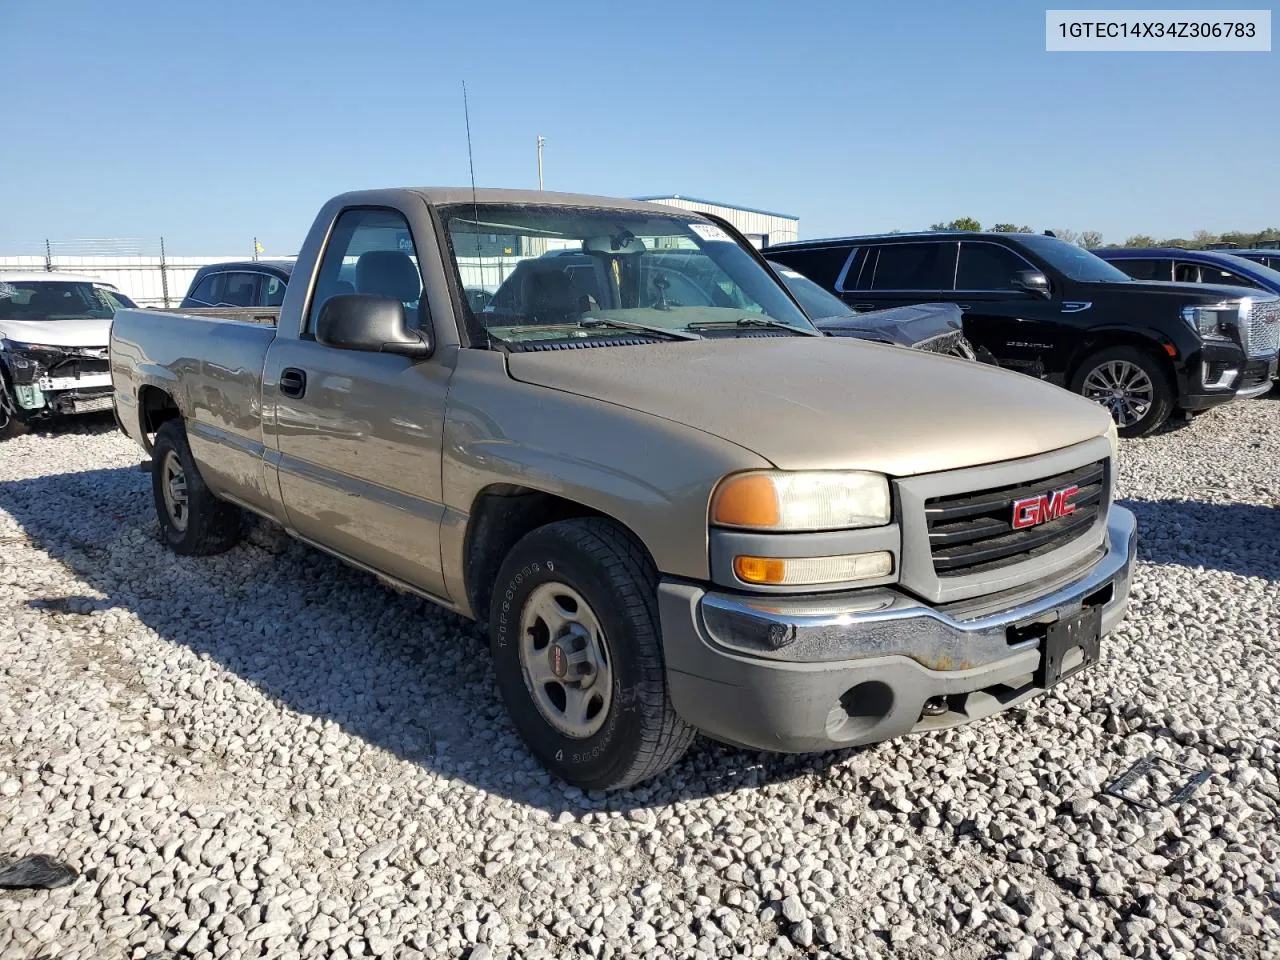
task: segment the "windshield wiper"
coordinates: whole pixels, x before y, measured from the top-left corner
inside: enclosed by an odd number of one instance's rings
[[[760,327],[785,330],[807,336],[824,336],[820,331],[807,329],[789,324],[770,317],[758,316],[741,317],[735,321],[702,321],[689,324],[687,330],[707,330]]]
[[[587,317],[572,325],[585,329],[592,329],[611,328],[648,333],[674,340],[699,340],[704,338],[695,333],[656,325],[644,324],[630,321]]]

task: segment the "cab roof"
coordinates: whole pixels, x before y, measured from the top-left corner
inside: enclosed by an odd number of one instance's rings
[[[77,282],[88,283],[113,289],[117,289],[116,285],[95,277],[58,271],[14,271],[0,270],[0,282]]]
[[[588,207],[631,210],[665,216],[684,215],[699,216],[699,214],[664,205],[623,198],[547,191],[498,188],[483,188],[428,186],[395,189],[417,194],[430,205],[468,204],[473,202],[481,204],[541,205]],[[339,199],[346,205],[359,203],[368,193],[386,194],[385,190],[373,191],[358,191],[342,195]]]

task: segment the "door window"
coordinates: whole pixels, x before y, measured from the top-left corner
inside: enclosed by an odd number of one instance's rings
[[[905,243],[880,246],[871,285],[872,290],[905,290],[934,291],[953,290],[957,244],[953,242],[936,243]]]
[[[263,306],[276,307],[282,304],[285,292],[286,285],[284,281],[277,277],[268,275],[263,275],[261,283],[261,297]]]
[[[188,300],[203,306],[211,306],[215,305],[214,294],[215,283],[220,274],[212,273],[203,277],[198,285],[188,296]]]
[[[1238,274],[1215,265],[1188,263],[1178,263],[1177,270],[1180,280],[1185,276],[1185,282],[1195,282],[1251,287],[1257,286],[1254,282]]]
[[[417,252],[407,221],[399,212],[386,208],[352,208],[343,212],[336,221],[327,247],[321,261],[306,327],[307,332],[314,331],[316,319],[325,302],[332,296],[355,293],[387,297],[399,300],[405,307],[408,326],[417,329],[425,319],[419,315],[422,285]]]
[[[215,304],[219,306],[250,307],[257,306],[258,273],[235,271],[218,274],[218,282],[215,286]]]
[[[785,264],[827,289],[835,289],[836,282],[851,254],[851,248],[847,246],[838,246],[812,249],[780,250],[769,250],[765,252],[768,258]]]
[[[971,291],[1001,291],[1018,289],[1013,281],[1016,273],[1022,270],[1030,269],[1030,265],[1020,257],[1003,247],[993,243],[971,242],[961,242],[955,288],[958,290]]]
[[[1167,281],[1172,280],[1172,260],[1166,259],[1150,258],[1152,259],[1123,259],[1110,261],[1132,278],[1140,280]]]

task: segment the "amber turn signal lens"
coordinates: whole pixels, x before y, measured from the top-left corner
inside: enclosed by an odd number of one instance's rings
[[[893,572],[893,555],[886,550],[867,553],[821,557],[795,558],[769,558],[741,555],[734,558],[733,569],[738,578],[745,583],[769,586],[799,586],[849,582],[887,577]]]
[[[729,479],[722,484],[717,494],[713,510],[714,522],[721,524],[744,527],[772,528],[779,524],[779,508],[775,485],[769,476],[757,473],[740,475]]]
[[[784,561],[780,559],[745,556],[739,556],[734,559],[734,570],[739,579],[745,582],[760,584],[780,584],[784,582],[786,569]]]

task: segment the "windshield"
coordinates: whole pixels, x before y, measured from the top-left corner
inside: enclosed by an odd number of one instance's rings
[[[855,312],[840,299],[797,271],[782,264],[770,261],[771,265],[811,319],[816,320],[839,316],[851,315]]]
[[[1132,278],[1116,267],[1085,249],[1058,238],[1040,235],[1029,234],[1017,236],[1016,240],[1046,261],[1053,267],[1071,279],[1084,282],[1106,282],[1115,281],[1132,282]]]
[[[442,209],[461,285],[465,291],[472,337],[514,343],[557,339],[645,334],[643,327],[688,334],[691,324],[700,335],[710,326],[720,335],[735,335],[773,320],[812,334],[815,330],[766,269],[715,224],[687,213],[656,214],[633,210],[531,205],[463,204]]]
[[[134,306],[128,298],[104,287],[91,283],[74,281],[14,280],[0,282],[0,320],[18,321],[22,320],[37,321],[85,319],[110,319],[118,308]]]

